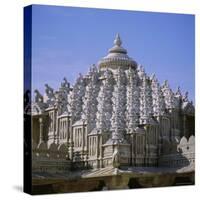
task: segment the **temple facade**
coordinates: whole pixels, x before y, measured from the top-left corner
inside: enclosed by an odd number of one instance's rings
[[[164,167],[182,167],[194,165],[194,136],[195,132],[194,119],[194,105],[188,98],[188,93],[182,94],[179,86],[175,92],[170,87],[167,80],[161,85],[154,74],[150,76],[146,74],[144,68],[128,56],[126,50],[122,46],[122,42],[118,33],[114,41],[114,46],[108,51],[108,55],[101,59],[97,64],[91,67],[86,75],[80,75],[72,87],[65,77],[58,90],[56,91],[47,84],[45,84],[45,95],[41,94],[36,88],[35,93],[35,98],[31,108],[32,115],[33,171],[42,171],[63,172],[73,170],[113,168],[122,169],[145,167],[157,168]]]

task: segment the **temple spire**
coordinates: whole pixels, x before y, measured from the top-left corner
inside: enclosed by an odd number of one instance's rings
[[[114,41],[114,45],[119,46],[121,46],[122,43],[119,33],[117,33]]]
[[[114,43],[113,47],[108,50],[108,55],[102,58],[98,63],[98,65],[101,70],[105,70],[106,68],[118,70],[116,66],[118,66],[120,62],[120,64],[124,69],[128,69],[130,66],[136,69],[137,63],[133,60],[127,55],[127,51],[126,49],[122,47],[122,41],[120,37],[119,33],[117,33],[114,40],[113,45]]]

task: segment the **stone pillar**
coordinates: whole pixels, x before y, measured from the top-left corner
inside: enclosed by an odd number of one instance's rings
[[[99,168],[99,158],[98,160],[99,156],[99,135],[97,135],[96,138],[96,167]]]
[[[84,125],[84,123],[82,127],[82,132],[80,133],[82,133],[80,137],[81,137],[82,143],[82,144],[81,150],[82,148],[81,152],[82,150],[81,155],[82,161],[85,161],[85,133],[86,135]]]
[[[59,117],[58,113],[58,109],[57,108],[56,117],[56,129],[54,137],[54,141],[58,144],[59,144],[59,127],[60,129],[59,124],[59,120],[58,115]]]
[[[69,143],[72,143],[73,141],[73,127],[72,126],[73,122],[72,118],[71,118],[69,130]]]
[[[86,149],[85,156],[85,166],[88,167],[89,152],[89,150],[88,145],[89,147],[88,142],[87,127],[87,125],[86,125],[84,120],[84,126],[83,127],[85,135],[84,138],[85,136],[85,151]]]
[[[71,132],[70,129],[71,131],[70,125],[71,127],[71,120],[69,116],[67,118],[67,142],[68,144]]]
[[[145,130],[145,136],[146,134],[145,141],[145,156],[144,163],[145,161],[145,166],[149,166],[149,143],[148,145],[149,141],[149,128],[147,124],[144,128]]]
[[[43,123],[43,119],[41,116],[39,119],[39,143],[42,143],[44,141],[44,137],[43,132],[44,132],[43,130],[44,124]]]
[[[53,135],[54,133],[53,138],[53,142],[56,143],[56,135],[58,126],[57,121],[57,114],[55,108],[54,109],[54,130],[52,131],[54,131]]]
[[[70,160],[73,160],[73,149],[74,145],[73,140],[70,139],[69,142],[69,156]]]
[[[98,137],[100,137],[99,140],[100,138],[99,145],[99,168],[102,168],[103,166],[103,161],[102,157],[103,153],[102,144],[102,134]]]
[[[130,162],[131,166],[133,166],[135,165],[135,145],[136,147],[135,142],[135,133],[132,133],[130,139],[131,137],[131,164]]]

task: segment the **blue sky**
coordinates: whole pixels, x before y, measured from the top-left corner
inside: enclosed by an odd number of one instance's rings
[[[145,12],[93,9],[67,7],[53,6],[43,6],[33,5],[32,38],[32,73],[33,89],[38,88],[43,94],[45,82],[57,90],[64,76],[73,84],[79,73],[86,73],[91,65],[96,63],[103,57],[107,55],[108,49],[112,47],[116,33],[120,34],[123,43],[122,46],[128,51],[128,55],[138,63],[143,65],[146,71],[149,75],[155,73],[160,83],[167,79],[173,91],[180,85],[182,92],[189,91],[189,98],[194,101],[195,67],[195,30],[194,19],[194,15]]]

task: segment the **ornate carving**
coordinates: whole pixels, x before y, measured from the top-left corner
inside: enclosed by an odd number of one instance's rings
[[[170,88],[167,80],[165,80],[163,86],[162,85],[162,90],[164,97],[165,101],[166,109],[171,109],[175,108],[174,99],[174,95],[171,89]]]
[[[124,135],[123,133],[126,128],[126,120],[125,122],[126,116],[126,78],[124,70],[123,70],[120,68],[119,67],[116,73],[116,79],[115,77],[116,84],[114,88],[113,97],[112,99],[113,103],[112,123],[112,139],[114,140],[123,141],[124,137]]]
[[[154,74],[151,79],[152,94],[153,112],[153,116],[159,116],[164,115],[165,109],[165,103],[163,94],[157,79],[156,78]]]
[[[97,117],[96,123],[97,129],[101,131],[110,131],[111,126],[112,108],[112,96],[114,80],[112,72],[109,70],[107,68],[103,74],[103,76],[102,85],[101,85],[97,100],[98,102],[97,111],[98,109],[97,114],[96,119]]]
[[[127,80],[128,78],[127,89],[127,125],[128,131],[133,132],[135,128],[139,125],[139,118],[140,112],[139,108],[140,108],[139,94],[140,90],[138,86],[139,77],[138,76],[135,70],[134,70],[130,67],[127,73]]]
[[[95,127],[96,125],[96,121],[97,103],[97,98],[100,86],[99,84],[98,77],[99,75],[96,67],[94,66],[90,69],[89,76],[89,82],[87,86],[86,87],[85,95],[83,99],[83,105],[82,109],[83,109],[82,115],[82,119],[87,120],[87,125],[88,123],[87,130],[89,134]]]
[[[82,112],[83,98],[85,94],[86,86],[86,82],[82,74],[79,74],[79,76],[76,81],[71,94],[70,99],[71,110],[72,116],[72,120],[73,122],[77,121],[81,119]]]
[[[153,114],[152,99],[152,92],[150,79],[144,75],[142,78],[142,84],[140,90],[140,123],[142,124],[146,124],[150,123],[150,120]]]

